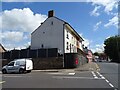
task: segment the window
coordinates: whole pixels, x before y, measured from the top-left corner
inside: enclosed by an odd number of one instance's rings
[[[20,64],[21,65],[25,65],[25,61],[21,61]]]
[[[73,35],[72,38],[73,40]]]
[[[72,50],[74,53],[74,45],[72,43]]]
[[[7,65],[10,66],[14,66],[14,62],[11,62]]]
[[[52,20],[51,25],[53,25],[53,21]]]
[[[18,61],[17,60],[16,65],[20,65],[20,61]]]
[[[70,53],[71,51],[71,43],[70,45]]]
[[[41,47],[44,48],[44,45],[42,43]]]
[[[69,39],[68,30],[67,32],[67,39]]]
[[[69,50],[69,43],[67,41],[67,48],[65,49]]]

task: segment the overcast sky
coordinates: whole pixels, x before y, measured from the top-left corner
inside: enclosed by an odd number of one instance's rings
[[[31,41],[31,34],[45,19],[46,21],[48,11],[50,10],[54,10],[55,12],[55,16],[69,23],[81,36],[85,41],[82,43],[86,46],[90,48],[93,52],[98,51],[96,52],[101,52],[104,50],[103,46],[105,45],[103,44],[105,39],[111,36],[117,35],[118,33],[118,5],[117,0],[103,0],[105,1],[99,0],[89,0],[90,2],[44,2],[14,2],[14,0],[10,0],[13,2],[2,2],[2,10],[0,14],[0,23],[2,27],[0,27],[2,31],[0,34],[0,38],[2,38],[1,42],[4,47],[8,50],[15,48],[19,49],[21,48],[25,48],[29,46]]]

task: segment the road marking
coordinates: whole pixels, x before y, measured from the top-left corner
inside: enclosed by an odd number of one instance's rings
[[[75,75],[75,73],[69,73],[69,75]]]
[[[75,73],[68,73],[64,72],[66,73],[49,73],[47,74],[59,75],[75,75]]]
[[[5,77],[24,77],[22,76],[2,76]]]
[[[0,84],[5,83],[5,81],[0,81]]]
[[[106,79],[105,81],[108,83],[110,82]]]
[[[113,84],[110,83],[103,75],[98,72],[96,73],[102,78],[100,79],[104,79],[112,88],[114,87]]]
[[[112,87],[115,87],[110,83],[108,84]]]
[[[85,77],[71,77],[59,76],[53,76],[53,78],[62,79],[100,79],[102,78],[97,78]]]
[[[61,75],[64,73],[47,73],[49,74],[58,75],[58,74]]]
[[[95,79],[97,79],[98,78],[94,72],[92,70],[91,72],[92,74]]]

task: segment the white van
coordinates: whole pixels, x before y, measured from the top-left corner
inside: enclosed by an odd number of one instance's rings
[[[14,59],[16,60],[12,61],[6,65],[4,67],[3,65],[2,72],[3,74],[8,73],[14,73],[12,72],[17,73],[24,73],[25,71],[30,72],[31,72],[31,71],[33,68],[33,64],[32,60],[28,59]]]

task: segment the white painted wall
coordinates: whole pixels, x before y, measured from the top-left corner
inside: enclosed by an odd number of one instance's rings
[[[57,48],[59,49],[61,54],[66,53],[77,53],[77,41],[76,37],[72,34],[71,30],[69,30],[66,26],[66,24],[64,27],[64,22],[54,17],[50,17],[52,18],[49,18],[39,27],[32,33],[31,38],[31,49],[38,49],[42,48],[42,47],[42,43],[44,47],[43,48]],[[82,44],[83,43],[79,42],[79,46],[81,47],[79,47],[82,51]],[[69,39],[67,38],[67,34],[68,32]],[[67,48],[67,41],[68,43],[68,51]],[[50,24],[53,22],[53,25]],[[71,45],[71,50],[70,47],[70,43]],[[64,37],[63,35],[64,33]],[[64,42],[64,46],[63,44]]]
[[[77,53],[77,38],[76,40],[75,36],[73,36],[70,30],[65,26],[64,31],[65,32],[64,35],[65,37],[64,38],[65,42],[64,40],[65,47],[64,50],[65,48],[65,53],[70,53],[70,43],[71,45],[71,53]],[[67,43],[68,41],[68,46],[69,50],[67,50]],[[67,37],[67,32],[68,34],[69,40]]]
[[[60,49],[62,55],[63,53],[63,26],[64,22],[55,18],[56,17],[53,17],[49,18],[39,27],[38,28],[35,32],[32,33],[31,38],[31,49],[35,49],[42,48],[42,43],[44,47],[45,48],[56,48]],[[51,22],[53,22],[53,25],[51,25]]]
[[[80,48],[83,52],[83,49],[82,42],[79,42],[79,50]]]

